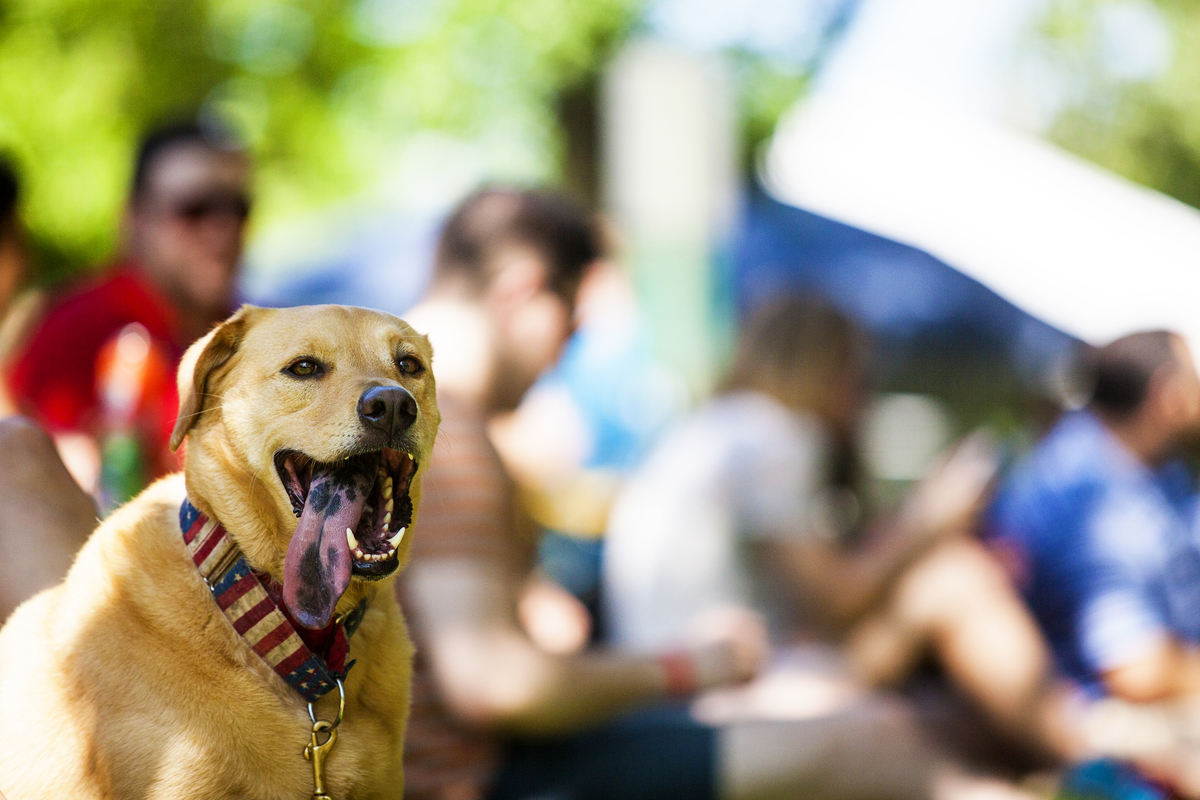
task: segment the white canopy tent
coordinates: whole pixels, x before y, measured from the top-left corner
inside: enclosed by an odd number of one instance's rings
[[[880,86],[868,92],[820,93],[796,107],[781,121],[764,161],[762,177],[767,188],[779,200],[921,249],[974,278],[1032,314],[1083,340],[1097,345],[1134,330],[1166,328],[1182,332],[1200,357],[1200,211],[1120,178],[1047,143],[949,109],[904,89]]]

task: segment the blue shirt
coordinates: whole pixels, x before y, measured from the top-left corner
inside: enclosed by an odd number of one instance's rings
[[[991,527],[1003,544],[1015,550],[1025,564],[1025,596],[1050,643],[1060,669],[1089,688],[1099,690],[1099,674],[1139,659],[1169,636],[1200,642],[1200,540],[1193,522],[1195,501],[1190,474],[1180,461],[1152,470],[1143,465],[1089,412],[1067,414],[1008,478],[991,510]]]

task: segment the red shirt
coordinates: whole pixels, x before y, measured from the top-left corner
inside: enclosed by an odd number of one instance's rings
[[[81,432],[101,439],[105,422],[98,382],[98,363],[112,352],[114,338],[130,323],[141,323],[151,341],[149,364],[141,382],[141,397],[130,425],[141,442],[149,479],[178,468],[178,460],[169,452],[168,442],[179,407],[174,371],[189,342],[180,334],[179,311],[130,265],[120,265],[105,273],[75,286],[52,302],[14,361],[9,378],[16,405],[54,433]]]

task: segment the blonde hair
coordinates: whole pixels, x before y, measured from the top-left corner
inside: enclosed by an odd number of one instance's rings
[[[767,304],[751,315],[742,328],[731,368],[722,386],[724,391],[755,390],[765,393],[796,411],[809,411],[823,416],[830,402],[829,388],[850,369],[858,368],[865,359],[866,337],[848,317],[828,303],[810,296],[794,295]]]

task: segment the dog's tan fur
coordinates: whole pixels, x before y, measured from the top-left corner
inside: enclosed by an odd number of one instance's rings
[[[81,551],[64,583],[22,604],[0,632],[0,789],[12,800],[43,798],[308,798],[313,791],[312,766],[301,756],[311,730],[304,702],[238,635],[213,600],[184,547],[177,520],[186,478],[175,475],[156,483],[101,524]],[[336,461],[363,435],[355,409],[360,394],[371,385],[404,385],[417,400],[420,414],[414,428],[419,468],[410,490],[415,509],[439,421],[432,374],[402,375],[395,366],[399,355],[413,354],[428,368],[431,357],[428,341],[395,317],[360,309],[327,306],[282,310],[245,308],[188,351],[180,370],[181,417],[175,440],[187,435],[186,491],[197,507],[223,524],[254,566],[282,582],[284,556],[297,522],[271,459],[279,449],[294,449],[321,461]],[[358,660],[346,682],[346,712],[327,766],[327,790],[337,800],[402,796],[402,745],[407,714],[412,646],[389,583],[354,580],[337,607],[340,614],[368,598],[368,611],[350,643],[350,658]],[[299,356],[315,357],[331,367],[320,381],[297,381],[280,372]],[[337,702],[336,690],[317,703],[318,716],[332,720]],[[397,552],[403,565],[414,530],[411,525]]]

